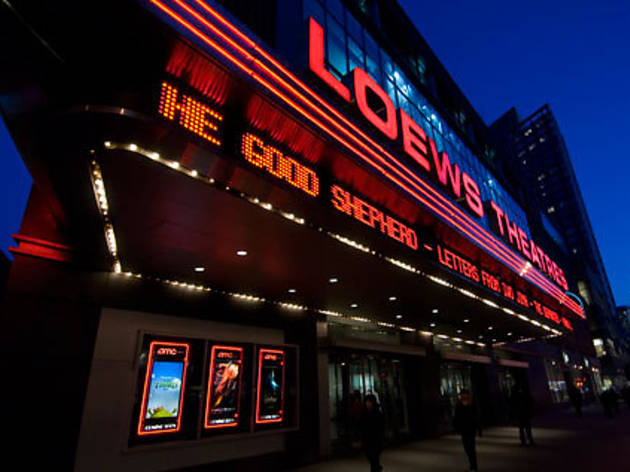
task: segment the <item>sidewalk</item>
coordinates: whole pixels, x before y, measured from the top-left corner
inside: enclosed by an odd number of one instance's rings
[[[479,471],[507,472],[532,471],[539,472],[553,471],[588,472],[601,470],[605,472],[630,472],[630,413],[625,405],[621,406],[621,414],[613,419],[606,419],[599,404],[586,408],[582,418],[577,418],[569,411],[555,412],[533,420],[533,434],[537,445],[533,447],[521,447],[518,438],[518,429],[514,427],[499,427],[486,430],[477,443]],[[382,456],[384,472],[430,471],[441,472],[462,472],[468,469],[460,438],[455,435],[448,435],[435,440],[419,441],[387,449]],[[300,472],[360,472],[369,471],[369,466],[361,454],[353,457],[326,461],[299,469]]]

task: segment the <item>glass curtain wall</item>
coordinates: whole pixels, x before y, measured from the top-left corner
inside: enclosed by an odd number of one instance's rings
[[[343,5],[340,0],[303,0],[303,10],[304,18],[313,17],[326,30],[326,56],[329,70],[341,80],[356,67],[366,70],[387,93],[396,106],[406,111],[425,131],[436,143],[438,148],[446,151],[450,159],[476,180],[480,187],[482,200],[493,200],[501,206],[519,226],[529,233],[529,228],[526,216],[520,206],[496,180],[490,172],[462,141],[425,97],[408,78],[387,53]],[[425,79],[425,64],[421,59],[413,58],[408,62],[422,83]],[[485,218],[479,222],[490,230],[490,218]]]

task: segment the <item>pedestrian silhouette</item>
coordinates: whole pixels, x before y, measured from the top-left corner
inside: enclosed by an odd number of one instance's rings
[[[383,448],[385,428],[384,418],[374,394],[367,394],[364,399],[363,412],[360,423],[363,448],[369,463],[371,472],[379,472],[383,469],[380,463],[380,456]]]
[[[458,402],[456,406],[454,418],[454,428],[461,434],[463,446],[468,458],[471,472],[477,472],[476,438],[476,434],[478,430],[479,426],[476,409],[472,403],[472,396],[468,390],[462,390],[459,397]]]
[[[568,393],[569,397],[571,403],[575,409],[577,417],[582,417],[582,396],[580,391],[573,385],[569,385]]]
[[[520,441],[522,446],[526,446],[528,443],[532,446],[535,444],[532,436],[531,421],[533,414],[533,400],[529,391],[520,386],[515,389],[513,396],[513,404],[516,418],[518,422]]]

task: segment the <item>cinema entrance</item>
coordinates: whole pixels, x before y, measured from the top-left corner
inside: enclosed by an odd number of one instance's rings
[[[338,349],[329,353],[328,372],[330,427],[330,435],[333,452],[341,452],[351,449],[360,439],[359,426],[365,395],[374,394],[381,406],[385,419],[387,440],[392,442],[410,435],[408,398],[407,393],[408,376],[412,375],[408,370],[409,360],[404,356],[382,353]]]

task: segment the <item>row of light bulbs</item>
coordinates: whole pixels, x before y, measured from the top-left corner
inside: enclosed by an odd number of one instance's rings
[[[216,182],[214,178],[201,174],[197,170],[184,167],[177,161],[164,158],[159,153],[145,149],[134,143],[127,144],[104,141],[104,148],[111,150],[127,150],[143,156],[183,174],[225,191],[235,194],[267,211],[273,212],[300,225],[306,225],[306,220],[291,213],[274,208],[272,204],[236,191],[227,185]],[[563,333],[506,307],[502,307],[493,301],[476,295],[441,278],[423,271],[406,262],[383,255],[358,242],[336,233],[325,231],[320,226],[317,230],[338,241],[357,250],[380,258],[397,267],[428,279],[437,284],[453,289],[470,298],[475,299],[483,303],[552,333],[554,337]],[[113,260],[113,273],[122,273],[121,263],[118,255],[115,235],[109,215],[109,206],[100,167],[96,161],[92,159],[92,183],[98,208],[104,221],[105,236],[110,254]],[[407,326],[403,326],[354,315],[349,315],[328,310],[312,309],[316,312],[328,316],[339,317],[362,323],[368,323],[387,328],[410,332],[417,332],[425,336],[434,336],[459,343],[485,347],[484,343],[421,330]],[[171,280],[165,280],[155,277],[148,277],[171,285],[193,290],[210,291],[208,287]],[[265,298],[247,294],[217,291],[241,300],[253,302],[268,302]],[[302,305],[280,301],[268,301],[287,309],[306,311],[310,308]],[[146,276],[125,272],[125,275],[141,278]],[[526,342],[535,338],[521,338],[518,342]],[[501,342],[494,345],[506,344]]]

